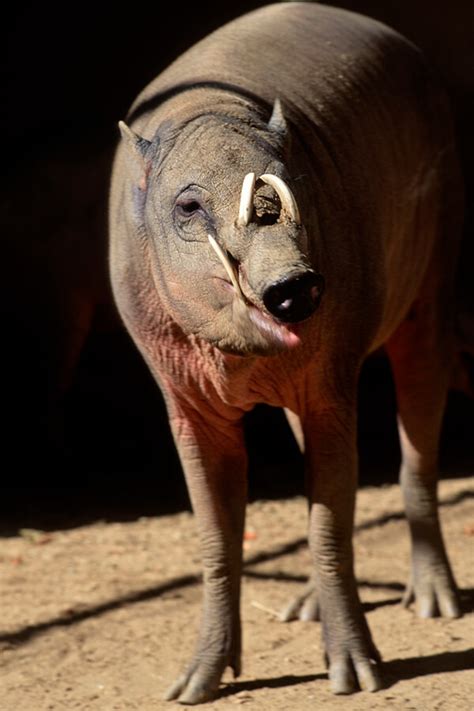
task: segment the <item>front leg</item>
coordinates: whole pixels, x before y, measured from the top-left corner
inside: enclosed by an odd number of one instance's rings
[[[225,668],[230,665],[236,677],[240,672],[241,632],[240,617],[240,583],[242,560],[242,542],[247,491],[246,467],[247,463],[241,422],[228,422],[187,406],[176,409],[170,420],[172,429],[185,475],[199,531],[203,564],[204,599],[198,640],[193,658],[185,671],[166,693],[166,700],[178,699],[181,703],[194,704],[206,701],[214,696]]]
[[[370,632],[361,608],[353,568],[352,532],[357,479],[356,424],[356,396],[350,403],[346,398],[327,407],[313,410],[304,420],[308,488],[310,507],[309,542],[315,568],[316,591],[332,691],[337,694],[351,693],[359,688],[375,691],[381,687],[377,664],[381,660],[371,638]]]

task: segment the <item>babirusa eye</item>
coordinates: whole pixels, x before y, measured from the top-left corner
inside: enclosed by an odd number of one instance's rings
[[[179,199],[176,206],[179,213],[184,216],[191,216],[196,213],[202,211],[203,209],[201,205],[197,200],[193,199]]]

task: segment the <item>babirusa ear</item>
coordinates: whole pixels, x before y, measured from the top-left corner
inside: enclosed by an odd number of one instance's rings
[[[146,179],[149,171],[150,161],[150,150],[151,142],[135,133],[129,126],[122,121],[119,121],[119,128],[130,158],[131,158],[131,165],[134,176],[141,189],[145,189],[146,185]]]
[[[141,137],[137,134],[129,127],[123,121],[119,121],[118,125],[123,139],[136,157],[142,160],[144,160],[146,152],[151,144],[151,142]]]
[[[280,99],[277,97],[274,102],[272,114],[268,123],[268,128],[272,131],[276,133],[282,138],[286,138],[288,131],[288,126],[284,116],[283,109]]]

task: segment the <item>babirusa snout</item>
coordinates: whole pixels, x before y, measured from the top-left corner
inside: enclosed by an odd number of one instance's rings
[[[321,275],[311,270],[307,270],[272,283],[266,288],[263,294],[263,302],[269,313],[280,321],[286,323],[295,323],[305,320],[311,316],[318,306],[324,289],[324,279]]]
[[[294,196],[291,190],[284,180],[278,176],[268,173],[260,175],[258,180],[271,186],[277,194],[280,200],[282,211],[286,213],[295,224],[300,225],[301,221],[299,210]],[[239,226],[247,226],[251,220],[253,209],[253,203],[256,181],[255,173],[248,173],[243,180],[239,210],[237,222]]]

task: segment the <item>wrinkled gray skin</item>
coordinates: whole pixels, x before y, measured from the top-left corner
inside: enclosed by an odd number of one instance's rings
[[[259,402],[286,408],[292,428],[305,449],[310,508],[309,539],[314,565],[311,586],[284,612],[284,617],[321,618],[332,690],[336,693],[380,689],[377,654],[361,609],[353,570],[352,531],[357,472],[356,429],[356,390],[361,365],[368,354],[384,344],[391,362],[397,390],[402,457],[401,478],[412,543],[412,575],[405,598],[406,605],[414,599],[420,617],[460,615],[457,596],[438,521],[436,494],[438,441],[452,358],[452,289],[461,210],[449,115],[443,98],[415,49],[398,35],[374,21],[339,10],[310,4],[293,3],[268,6],[225,26],[183,55],[148,87],[136,101],[129,118],[133,134],[124,129],[113,173],[110,214],[112,279],[115,298],[124,321],[162,389],[200,531],[204,571],[204,603],[198,643],[190,664],[166,697],[194,704],[211,698],[227,665],[240,674],[239,592],[246,489],[246,454],[242,430],[242,415]],[[327,284],[318,309],[301,323],[284,325],[266,311],[263,294],[269,285],[301,272],[322,273]],[[242,180],[248,172],[275,174],[285,179],[294,194],[302,218],[300,225],[284,211],[273,189],[258,183],[249,225],[237,225]],[[245,299],[240,298],[207,237],[210,232],[233,263]],[[274,99],[280,98],[284,115],[277,108],[270,120]]]

